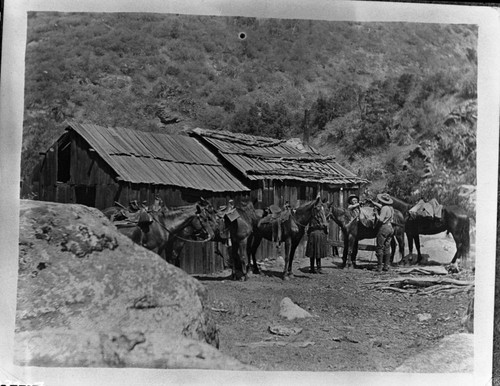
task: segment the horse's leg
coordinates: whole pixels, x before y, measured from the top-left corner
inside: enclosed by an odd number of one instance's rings
[[[248,270],[247,263],[246,264],[248,257],[247,258],[248,242],[248,237],[243,240],[240,241],[238,249],[242,275],[240,279],[241,281],[245,281],[247,278],[247,274]]]
[[[390,264],[393,265],[398,265],[394,263],[394,258],[396,251],[396,240],[394,235],[391,239],[391,249]]]
[[[350,248],[349,247],[349,239],[348,235],[345,234],[344,237],[344,244],[342,260],[342,264],[341,268],[345,268],[347,264],[348,256]]]
[[[409,256],[407,260],[406,258],[406,264],[404,265],[408,265],[413,263],[413,252],[412,254],[413,248],[413,235],[409,233],[407,233],[408,246],[409,250]]]
[[[237,250],[234,245],[227,245],[227,249],[230,261],[231,269],[231,278],[232,280],[236,280],[236,259],[237,261],[235,254],[237,254]]]
[[[261,242],[262,238],[260,235],[253,234],[252,240],[250,244],[249,242],[250,247],[249,264],[250,266],[250,258],[252,259],[253,263],[253,273],[255,274],[259,274],[260,272],[256,260],[256,252]]]
[[[300,239],[298,240],[291,239],[291,244],[289,254],[289,262],[288,271],[287,273],[289,277],[293,276],[292,269],[293,261],[296,249],[300,241]]]
[[[404,247],[404,238],[405,236],[404,231],[403,233],[399,233],[393,237],[397,240],[400,256],[400,260],[398,264],[398,265],[403,264],[405,264]]]
[[[183,241],[179,241],[175,243],[174,242],[174,246],[173,250],[172,255],[174,258],[175,266],[180,267],[180,256],[182,252],[185,242]]]
[[[283,273],[283,279],[285,280],[289,279],[289,275],[290,276],[288,272],[291,272],[291,263],[289,257],[290,252],[291,248],[291,237],[290,239],[289,237],[285,239],[285,261]]]
[[[422,257],[420,247],[420,241],[419,236],[417,233],[415,236],[414,234],[414,239],[415,245],[417,252],[417,264],[420,264],[422,260]]]
[[[451,262],[451,264],[455,264],[456,261],[462,256],[462,252],[464,247],[463,243],[455,236],[455,233],[452,233],[456,246],[456,251],[453,258]]]

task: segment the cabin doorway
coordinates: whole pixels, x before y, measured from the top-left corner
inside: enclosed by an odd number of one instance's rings
[[[91,207],[95,207],[96,199],[96,187],[94,186],[75,186],[75,203],[85,205]]]

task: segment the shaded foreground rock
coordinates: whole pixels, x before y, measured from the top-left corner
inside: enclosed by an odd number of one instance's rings
[[[206,312],[204,304],[207,294],[205,287],[181,270],[165,262],[157,255],[137,245],[121,234],[99,210],[80,205],[61,204],[37,201],[21,200],[20,209],[19,270],[16,318],[16,335],[15,362],[24,365],[60,366],[129,366],[169,368],[198,368],[241,368],[237,361],[223,357],[220,352],[206,343],[218,348],[218,333],[216,325]]]
[[[461,333],[447,336],[440,341],[436,347],[427,350],[413,357],[408,359],[399,367],[395,369],[395,372],[443,373],[458,373],[473,372],[474,368],[474,334]]]
[[[80,367],[143,367],[169,369],[210,369],[253,370],[251,366],[245,365],[233,358],[223,355],[215,348],[205,343],[177,335],[152,332],[107,333],[71,331],[64,329],[24,332],[16,334],[15,356],[21,365]]]

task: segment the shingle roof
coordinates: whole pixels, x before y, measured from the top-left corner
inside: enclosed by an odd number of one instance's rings
[[[216,149],[220,156],[236,168],[249,180],[270,179],[339,184],[358,184],[367,182],[335,161],[333,156],[324,156],[312,147],[304,147],[298,140],[280,140],[225,131],[208,130],[197,128],[192,131],[192,135],[201,139]]]
[[[107,128],[91,124],[84,124],[69,122],[66,130],[73,130],[86,140],[89,144],[99,155],[116,173],[119,180],[136,183],[174,186],[214,192],[234,192],[249,191],[249,189],[226,169],[213,154],[194,138],[182,135],[171,135],[138,131],[120,128]]]

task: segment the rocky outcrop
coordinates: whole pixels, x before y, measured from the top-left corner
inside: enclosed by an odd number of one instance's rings
[[[124,366],[172,368],[240,368],[244,366],[229,358],[224,358],[218,350],[218,333],[216,325],[204,309],[204,301],[207,295],[205,287],[181,270],[165,262],[157,255],[137,245],[121,234],[99,210],[80,205],[60,204],[36,201],[21,200],[20,212],[19,267],[15,356],[17,363],[25,365],[64,366]]]

